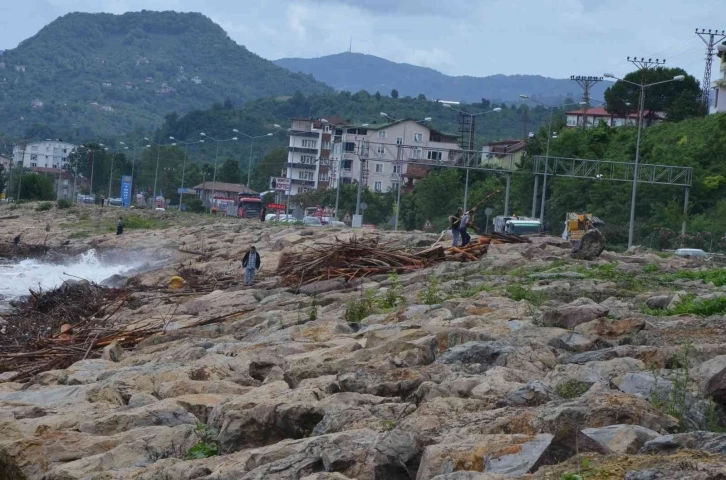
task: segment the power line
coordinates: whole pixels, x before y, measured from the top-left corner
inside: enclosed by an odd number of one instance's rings
[[[583,94],[582,99],[584,103],[583,108],[583,128],[587,128],[587,111],[589,107],[590,101],[590,91],[591,87],[603,80],[603,77],[587,76],[572,75],[570,78],[571,80],[576,82],[583,90]]]
[[[696,29],[695,32],[706,45],[706,62],[703,80],[701,100],[702,102],[702,108],[708,113],[711,84],[711,73],[713,57],[716,44],[726,38],[726,33],[723,29],[722,31],[708,29],[708,32],[704,29]]]

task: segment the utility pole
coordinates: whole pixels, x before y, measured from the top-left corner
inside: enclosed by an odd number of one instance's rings
[[[726,39],[726,31],[722,30],[721,31],[708,29],[696,29],[695,32],[702,40],[706,45],[706,62],[702,86],[702,92],[701,96],[702,106],[705,114],[708,114],[710,103],[711,77],[712,63],[716,45],[720,42]]]
[[[582,101],[584,102],[583,109],[583,129],[587,127],[587,111],[589,107],[590,103],[590,90],[594,85],[603,80],[603,77],[586,76],[572,75],[570,78],[571,80],[576,82],[583,90]]]

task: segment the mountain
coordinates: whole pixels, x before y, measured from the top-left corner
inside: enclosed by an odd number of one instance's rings
[[[160,124],[165,114],[174,111],[181,113],[197,108],[208,108],[212,103],[229,101],[236,107],[252,99],[269,96],[289,96],[298,91],[305,93],[324,93],[332,89],[309,76],[289,72],[254,54],[230,39],[223,29],[201,14],[141,11],[119,15],[105,14],[71,13],[57,19],[15,48],[0,54],[0,129],[19,134],[31,130],[30,135],[42,136],[43,124],[53,131],[76,124],[77,135],[89,138],[106,134],[118,134],[139,127],[146,128]]]
[[[576,83],[568,79],[556,79],[535,75],[496,75],[484,77],[460,76],[449,76],[432,69],[403,63],[397,63],[370,55],[346,52],[312,59],[286,58],[274,61],[275,64],[294,72],[309,74],[339,90],[355,92],[363,90],[373,93],[377,91],[388,96],[393,88],[402,96],[410,96],[415,97],[422,94],[431,99],[471,102],[479,102],[483,98],[498,102],[519,102],[519,94],[527,94],[542,100],[560,101],[565,98],[580,99],[582,90]],[[606,84],[601,83],[594,86],[591,96],[596,100],[602,100]]]

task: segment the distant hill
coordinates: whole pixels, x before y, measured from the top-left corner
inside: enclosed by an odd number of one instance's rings
[[[431,99],[471,102],[479,102],[483,98],[493,101],[518,102],[520,94],[528,94],[536,98],[558,101],[567,97],[578,100],[581,96],[581,89],[576,83],[568,79],[556,79],[535,75],[496,75],[485,77],[457,76],[449,76],[435,70],[403,63],[396,63],[371,55],[348,52],[311,59],[287,58],[274,61],[274,63],[291,71],[309,74],[339,90],[355,92],[363,90],[373,93],[377,91],[384,95],[390,95],[391,89],[397,89],[401,96],[415,96],[422,94]],[[591,95],[595,100],[602,100],[606,84],[601,83],[596,85]]]
[[[214,102],[222,103],[228,98],[235,107],[255,98],[302,93],[323,93],[333,90],[309,76],[289,72],[250,52],[230,39],[223,29],[201,14],[142,11],[120,15],[71,13],[57,19],[15,48],[0,53],[0,128],[16,135],[30,130],[33,135],[43,136],[44,124],[50,132],[73,127],[77,135],[87,137],[124,133],[137,127],[147,128],[161,124],[165,114],[177,110],[180,114],[195,108],[207,108]]]

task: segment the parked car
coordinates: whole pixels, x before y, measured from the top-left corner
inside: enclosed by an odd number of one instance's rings
[[[305,226],[318,227],[322,227],[322,224],[319,218],[315,217],[308,216],[303,218],[302,222]]]
[[[110,198],[106,201],[108,206],[119,207],[123,207],[123,202],[121,198]]]
[[[291,223],[293,223],[297,220],[290,214],[280,214],[278,219],[278,214],[267,214],[265,217],[265,221],[268,222]]]
[[[331,220],[328,224],[328,225],[336,227],[346,227],[346,225],[344,222],[335,220]]]
[[[676,256],[684,257],[707,258],[708,254],[701,249],[682,248],[676,250],[675,253]]]

